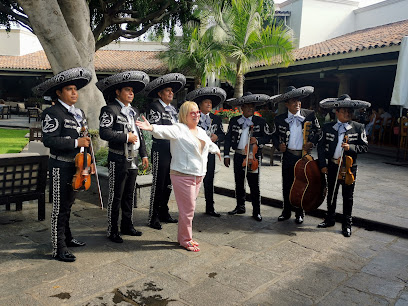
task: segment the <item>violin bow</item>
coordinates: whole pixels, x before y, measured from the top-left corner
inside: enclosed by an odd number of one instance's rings
[[[249,154],[249,148],[250,144],[251,132],[253,128],[253,125],[251,125],[248,131],[248,136],[247,149],[246,156],[247,160],[247,164],[245,168],[244,185],[245,199],[246,197],[246,179],[248,170]]]
[[[100,204],[101,209],[103,210],[104,207],[103,202],[100,185],[99,180],[99,178],[97,170],[97,166],[95,157],[92,143],[92,139],[90,142],[91,151],[91,155],[94,162],[95,168],[95,174],[97,185],[98,192],[99,196]]]
[[[335,192],[336,186],[338,182],[338,178],[341,166],[343,161],[344,147],[342,147],[341,155],[340,158],[338,166],[336,178],[333,191],[332,198],[330,204],[333,205],[333,201]],[[347,135],[345,135],[343,141],[343,143],[347,143],[348,139]]]

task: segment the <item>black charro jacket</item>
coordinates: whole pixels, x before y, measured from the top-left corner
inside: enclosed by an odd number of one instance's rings
[[[221,117],[213,114],[214,113],[209,113],[209,117],[211,118],[211,125],[207,132],[206,130],[208,136],[211,137],[212,134],[214,134],[218,136],[218,140],[214,143],[218,145],[225,140],[225,133],[224,131]],[[200,124],[200,122],[199,122],[198,126],[202,128],[203,128]]]
[[[121,113],[122,106],[115,100],[114,102],[110,103],[102,108],[101,110],[99,119],[100,121],[99,133],[101,138],[109,143],[109,148],[119,151],[124,151],[124,144],[127,143],[127,134],[131,129],[131,125],[127,118],[127,116]],[[136,131],[132,132],[137,135],[140,140],[139,154],[142,158],[147,156],[146,147],[142,132],[136,126]],[[139,119],[140,115],[139,111],[134,107],[132,107],[136,114],[134,118],[137,120]]]
[[[288,116],[288,111],[275,117],[274,126],[274,132],[272,135],[272,142],[274,147],[279,151],[279,144],[284,142],[287,147],[290,135],[290,129],[289,125],[285,120]],[[300,109],[300,115],[306,118],[303,122],[302,130],[304,129],[304,125],[308,121],[312,123],[308,139],[311,142],[316,145],[319,139],[321,131],[320,125],[315,115],[315,112],[311,110]]]
[[[322,168],[327,167],[327,161],[331,159],[333,156],[338,143],[338,132],[333,127],[338,121],[328,123],[323,126],[321,137],[318,144],[317,151],[318,151],[319,167]],[[351,129],[347,130],[345,134],[348,138],[348,142],[350,146],[350,150],[344,151],[344,155],[352,157],[353,161],[353,165],[357,165],[357,156],[359,153],[363,153],[367,152],[368,148],[368,143],[365,132],[364,125],[350,120]]]
[[[78,123],[73,115],[57,100],[56,104],[44,110],[41,118],[42,124],[43,140],[44,146],[50,148],[50,154],[70,159],[75,158],[76,154],[80,152],[80,147],[75,148],[75,139],[81,138],[81,130],[82,126]],[[83,119],[82,123],[87,126],[85,115],[81,109]]]
[[[240,140],[242,132],[242,125],[238,123],[238,119],[242,117],[240,116],[235,117],[231,118],[225,138],[224,145],[224,156],[229,155],[231,149],[236,150]],[[271,134],[269,127],[265,119],[264,118],[254,115],[252,117],[252,121],[254,125],[253,130],[253,137],[257,138],[259,150],[258,151],[257,156],[259,156],[261,152],[264,145],[270,142]]]

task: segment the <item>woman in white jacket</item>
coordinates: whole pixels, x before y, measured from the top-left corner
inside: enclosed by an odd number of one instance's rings
[[[191,101],[185,101],[181,107],[179,113],[179,123],[172,125],[152,125],[142,116],[144,122],[136,121],[137,126],[144,130],[151,131],[155,138],[167,139],[170,140],[170,149],[172,157],[170,168],[170,175],[179,211],[178,234],[178,242],[189,251],[200,252],[197,242],[192,239],[192,224],[197,197],[203,178],[206,173],[207,159],[208,153],[216,153],[221,161],[220,149],[214,144],[203,129],[197,126],[200,118],[200,112],[196,103]]]

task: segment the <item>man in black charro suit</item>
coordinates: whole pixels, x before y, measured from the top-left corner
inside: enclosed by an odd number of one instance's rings
[[[151,155],[153,182],[151,189],[150,206],[148,222],[149,226],[155,229],[162,230],[161,222],[176,223],[179,221],[171,217],[169,213],[168,203],[172,187],[170,177],[170,164],[171,160],[170,145],[170,140],[158,139],[153,137],[153,141]],[[177,73],[171,73],[160,77],[152,81],[146,86],[145,93],[147,97],[158,99],[149,104],[146,114],[146,117],[150,124],[171,125],[178,121],[177,114],[177,110],[171,104],[175,94],[185,86],[186,80],[184,75]]]
[[[70,229],[69,223],[71,208],[75,200],[75,192],[72,186],[73,177],[76,171],[75,162],[75,156],[84,148],[90,146],[90,137],[84,137],[81,131],[83,127],[87,130],[87,124],[85,115],[81,109],[73,107],[78,98],[78,90],[85,86],[90,82],[92,75],[90,71],[85,68],[79,67],[66,70],[59,73],[50,79],[33,88],[34,93],[40,96],[51,96],[56,100],[56,104],[44,110],[41,118],[42,122],[43,142],[45,146],[50,148],[49,168],[50,178],[50,187],[52,194],[51,235],[53,250],[52,256],[57,259],[66,262],[74,262],[76,258],[67,247],[78,247],[85,246],[85,242],[74,239]]]
[[[297,89],[293,86],[289,86],[284,94],[278,95],[271,99],[272,103],[284,102],[288,111],[275,117],[275,129],[272,138],[273,146],[283,153],[282,169],[283,209],[282,214],[278,217],[278,221],[284,221],[291,217],[292,206],[289,199],[290,192],[294,179],[294,168],[297,161],[302,158],[302,150],[309,151],[318,141],[320,133],[320,126],[314,111],[301,108],[301,99],[313,93],[314,88],[310,86],[302,87]],[[295,208],[295,222],[299,224],[303,223],[304,216],[304,212],[302,208]],[[310,132],[306,144],[303,144],[303,131],[306,122],[311,122]]]
[[[213,142],[218,145],[223,141],[225,137],[221,118],[210,111],[226,100],[226,92],[222,89],[218,87],[205,87],[194,90],[187,94],[186,99],[188,101],[193,101],[197,103],[201,112],[200,119],[198,126],[204,129]],[[214,186],[215,164],[215,154],[208,154],[207,168],[207,172],[203,180],[205,198],[206,202],[206,209],[205,213],[214,217],[218,217],[222,216],[214,209]]]
[[[107,206],[108,220],[108,226],[107,235],[110,240],[117,243],[122,243],[123,240],[119,233],[118,223],[120,207],[122,212],[120,231],[121,235],[141,236],[143,233],[135,229],[133,223],[133,205],[135,196],[136,184],[136,179],[138,170],[137,163],[137,157],[140,156],[145,170],[148,166],[148,160],[144,138],[139,128],[135,125],[135,121],[139,118],[139,111],[130,104],[134,98],[134,94],[142,91],[149,82],[149,78],[146,73],[139,71],[126,71],[111,76],[99,81],[96,85],[103,93],[108,104],[101,109],[100,118],[100,138],[109,142],[108,166],[109,170],[109,198]]]
[[[318,228],[327,228],[335,225],[335,215],[337,196],[339,189],[342,184],[343,207],[342,234],[346,237],[350,237],[351,233],[353,197],[357,172],[357,158],[358,154],[367,152],[368,146],[364,125],[351,120],[354,109],[363,108],[368,108],[372,105],[368,102],[359,100],[353,100],[346,94],[336,98],[329,98],[320,102],[320,106],[323,108],[336,110],[336,122],[332,122],[328,123],[323,126],[323,132],[319,141],[318,148],[319,164],[322,173],[327,174],[328,189],[327,204],[328,210],[324,221],[318,224]],[[351,157],[353,162],[350,170],[354,177],[354,181],[346,181],[341,174],[338,179],[339,163],[347,157]]]
[[[253,144],[257,144],[259,148],[255,156],[260,166],[254,171],[248,170],[246,178],[250,189],[253,209],[252,217],[257,221],[262,221],[262,217],[260,211],[260,204],[261,200],[259,182],[261,159],[261,153],[263,145],[270,142],[271,133],[266,120],[261,117],[254,115],[255,110],[255,106],[262,105],[268,101],[269,96],[261,94],[257,94],[245,93],[244,96],[238,99],[233,103],[242,108],[243,116],[234,117],[230,120],[224,144],[224,166],[230,167],[230,157],[229,155],[231,147],[234,151],[234,168],[235,190],[237,204],[235,209],[229,212],[230,215],[243,214],[246,212],[245,205],[245,198],[246,194],[245,187],[245,169],[242,165],[246,156],[245,147],[248,143]],[[250,129],[253,125],[253,133],[250,138]]]

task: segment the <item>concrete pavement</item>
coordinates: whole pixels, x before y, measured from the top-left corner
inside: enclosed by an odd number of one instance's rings
[[[408,239],[353,226],[353,237],[343,238],[340,224],[328,229],[317,229],[316,224],[321,220],[308,215],[303,225],[297,225],[292,221],[276,222],[281,210],[270,206],[262,206],[263,222],[257,222],[251,218],[251,209],[244,215],[230,216],[225,213],[235,206],[234,198],[215,195],[216,207],[222,214],[221,219],[204,215],[205,203],[202,192],[198,198],[193,230],[194,238],[200,243],[201,251],[197,253],[188,252],[176,244],[177,224],[165,224],[163,230],[157,231],[146,226],[148,214],[149,187],[141,189],[134,221],[136,228],[145,232],[141,237],[124,236],[124,244],[111,243],[106,237],[106,210],[102,211],[89,201],[77,200],[71,215],[71,227],[75,238],[88,242],[86,247],[73,249],[78,261],[71,263],[64,263],[51,259],[50,232],[50,219],[51,204],[47,203],[47,219],[41,222],[36,220],[36,202],[23,203],[23,211],[0,211],[0,305],[223,305],[408,305]],[[178,215],[173,194],[169,205],[172,216]],[[79,198],[87,198],[83,192]]]

